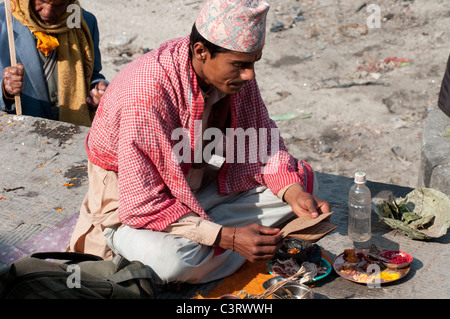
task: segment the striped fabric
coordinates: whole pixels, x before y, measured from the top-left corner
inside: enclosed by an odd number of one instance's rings
[[[51,52],[48,58],[47,56],[46,62],[45,62],[43,67],[44,75],[46,82],[48,82],[54,71],[57,64],[57,49],[56,49],[52,51]]]
[[[110,84],[100,104],[86,142],[89,161],[105,169],[118,171],[119,181],[119,217],[122,223],[134,228],[162,230],[185,214],[192,211],[205,218],[209,219],[191,191],[185,177],[192,164],[187,158],[194,158],[196,123],[202,119],[204,101],[189,56],[189,36],[165,42],[158,48],[137,59],[124,68]],[[219,191],[223,194],[245,191],[263,185],[267,186],[275,194],[284,187],[299,181],[312,194],[313,174],[311,167],[305,162],[297,160],[288,154],[274,122],[270,119],[255,80],[245,84],[238,93],[230,97],[231,127],[235,129],[277,132],[277,134],[259,134],[258,139],[244,148],[247,160],[243,163],[236,160],[240,154],[238,143],[227,151],[227,160],[220,170],[218,178]],[[180,164],[175,151],[183,140],[174,132],[185,131],[189,148],[182,150],[184,161]],[[266,161],[263,155],[270,154],[271,136],[275,136],[276,154]],[[249,156],[258,161],[249,161]],[[259,151],[261,145],[267,145]]]

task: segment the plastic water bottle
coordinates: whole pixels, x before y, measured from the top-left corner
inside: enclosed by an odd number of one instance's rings
[[[349,192],[348,206],[349,208],[348,235],[351,240],[355,242],[367,242],[371,237],[371,194],[370,190],[366,185],[366,174],[363,172],[356,172],[354,179],[355,184],[351,188]]]

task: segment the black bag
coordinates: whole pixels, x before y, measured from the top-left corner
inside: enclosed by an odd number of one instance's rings
[[[143,263],[136,261],[129,261],[121,256],[117,256],[112,260],[104,260],[97,256],[86,254],[67,252],[50,252],[48,253],[38,253],[20,259],[0,269],[0,299],[151,299],[156,298],[156,291],[150,270]]]

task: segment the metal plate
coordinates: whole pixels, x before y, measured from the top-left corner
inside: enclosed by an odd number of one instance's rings
[[[375,272],[367,272],[363,270],[360,263],[353,263],[347,262],[344,258],[344,252],[335,258],[333,264],[333,268],[338,275],[350,281],[363,284],[374,284],[378,283],[382,284],[389,283],[399,280],[404,277],[408,274],[410,270],[410,266],[400,269],[390,269],[380,262],[381,263],[375,263],[376,266],[370,268]],[[359,251],[365,252],[369,252],[369,249],[363,249]]]

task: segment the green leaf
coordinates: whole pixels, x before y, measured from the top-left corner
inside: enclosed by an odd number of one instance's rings
[[[383,201],[374,205],[374,209],[380,219],[392,228],[399,230],[408,236],[415,239],[427,239],[438,238],[446,234],[450,224],[450,200],[448,196],[435,189],[429,188],[417,188],[408,194],[405,198],[401,198],[393,200],[392,198],[388,201]],[[402,218],[392,218],[397,216],[397,209]],[[386,207],[394,211],[390,215]]]

